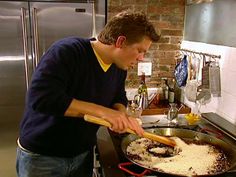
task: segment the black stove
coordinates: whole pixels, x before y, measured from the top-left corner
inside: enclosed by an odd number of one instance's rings
[[[164,177],[171,176],[164,174],[160,173],[151,171],[129,162],[129,161],[124,155],[121,148],[121,139],[128,134],[118,134],[111,131],[103,127],[101,127],[98,133],[98,142],[97,147],[98,149],[99,159],[101,166],[101,173],[97,176],[106,177],[137,177],[141,176],[146,177]],[[236,130],[236,126],[224,120],[223,121],[228,127],[220,127],[217,123],[218,120],[222,124],[222,120],[219,116],[212,113],[202,115],[203,118],[201,122],[198,126],[190,126],[189,129],[209,134],[216,137],[221,138],[229,144],[236,147],[236,136],[234,134]],[[227,172],[221,175],[216,175],[219,177],[236,177],[236,169],[231,172]],[[182,128],[188,128],[187,127],[179,127]],[[215,115],[217,118],[213,118]],[[154,127],[148,127],[153,129]],[[122,170],[119,168],[125,168]],[[124,172],[128,170],[130,172]],[[155,128],[158,127],[156,124]],[[214,120],[217,119],[217,121]]]

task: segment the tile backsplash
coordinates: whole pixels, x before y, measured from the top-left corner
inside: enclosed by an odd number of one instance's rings
[[[201,113],[206,112],[214,112],[218,114],[227,120],[234,124],[236,124],[236,48],[228,47],[226,46],[214,45],[203,43],[187,41],[183,41],[181,45],[181,48],[189,49],[194,51],[208,53],[217,55],[221,55],[220,63],[221,81],[221,97],[211,97],[211,99],[206,103],[202,105],[198,102],[196,103],[190,102],[185,98],[184,100],[185,104],[191,107],[193,111],[193,112],[198,110],[196,109],[199,109]]]

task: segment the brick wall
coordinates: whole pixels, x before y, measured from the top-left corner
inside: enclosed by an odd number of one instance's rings
[[[152,61],[152,77],[147,77],[146,81],[148,87],[155,87],[159,84],[162,77],[172,78],[174,69],[176,64],[175,57],[177,54],[181,41],[183,37],[184,19],[185,9],[185,0],[108,0],[108,19],[115,14],[123,10],[127,9],[140,10],[146,13],[148,17],[159,31],[161,34],[161,40],[157,43],[153,43],[145,57],[145,61]],[[134,88],[138,87],[139,83],[139,79],[137,75],[137,66],[133,69],[128,71],[128,75],[126,85],[126,87],[130,88]]]

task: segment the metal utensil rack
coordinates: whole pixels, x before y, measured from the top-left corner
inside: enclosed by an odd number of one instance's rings
[[[221,57],[221,55],[216,55],[202,52],[198,52],[193,50],[183,48],[179,50],[181,51],[180,52],[184,54],[189,55],[190,54],[191,56],[191,54],[195,55],[196,54],[203,57],[204,59],[204,57],[208,57],[215,60],[216,59],[220,59]]]

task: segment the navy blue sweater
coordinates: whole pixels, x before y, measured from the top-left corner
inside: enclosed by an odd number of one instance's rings
[[[104,72],[99,64],[91,46],[89,39],[84,39],[73,37],[60,40],[54,43],[41,59],[33,75],[31,85],[27,93],[25,111],[20,127],[20,142],[23,147],[33,152],[51,156],[66,157],[72,157],[92,148],[96,142],[96,133],[99,126],[86,122],[81,118],[67,117],[63,116],[66,110],[70,104],[73,98],[80,100],[91,102],[111,108],[114,103],[128,104],[124,87],[127,72],[118,68],[113,63],[106,73]]]

